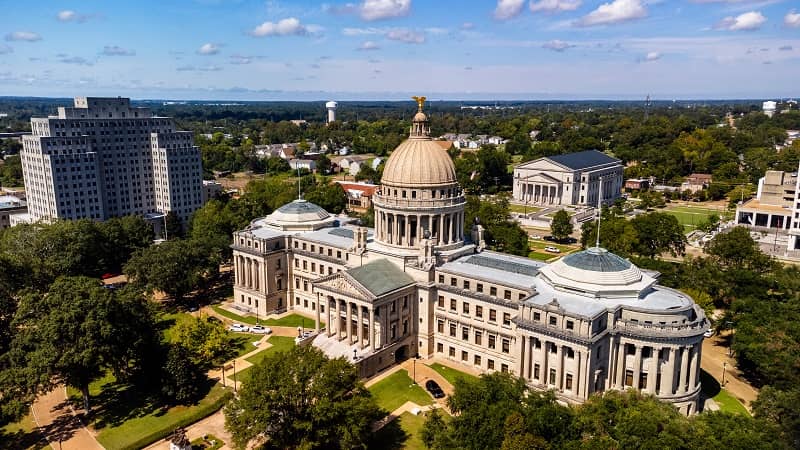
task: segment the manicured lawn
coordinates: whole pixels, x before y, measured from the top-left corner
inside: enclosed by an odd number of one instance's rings
[[[187,322],[193,319],[193,315],[186,313],[172,313],[161,316],[161,324],[164,328],[164,335],[166,340],[173,343],[177,342],[178,338],[175,333],[175,329],[182,323]],[[231,332],[230,334],[233,338],[237,357],[250,352],[256,349],[251,343],[260,339],[261,335],[249,333],[239,333]]]
[[[40,434],[33,418],[32,414],[28,414],[19,421],[19,422],[8,424],[0,429],[0,448],[11,448],[18,449],[30,450],[51,449],[44,436]],[[10,446],[6,447],[5,444],[10,444]]]
[[[288,350],[295,345],[294,338],[281,336],[271,336],[268,341],[272,346],[245,359],[254,365],[260,363],[264,358],[277,352]],[[251,367],[250,365],[248,367],[237,372],[233,378],[237,381],[245,381],[245,378]]]
[[[426,419],[425,415],[421,414],[416,416],[410,413],[406,412],[385,426],[373,435],[372,444],[367,448],[378,450],[423,450],[426,448],[420,438],[420,431]]]
[[[166,436],[176,428],[193,423],[217,411],[232,394],[219,384],[212,385],[210,379],[208,393],[194,405],[166,408],[147,396],[133,390],[132,386],[125,384],[117,384],[110,372],[102,379],[89,384],[94,407],[91,427],[98,431],[97,439],[105,448],[112,449],[140,448]],[[71,400],[80,402],[80,396],[75,390],[69,389]]]
[[[700,378],[702,392],[713,399],[719,406],[721,411],[726,412],[745,415],[749,416],[750,414],[741,402],[727,391],[720,387],[720,383],[704,370],[701,370]]]
[[[312,319],[296,314],[291,314],[279,319],[269,318],[259,318],[258,323],[263,325],[272,326],[279,326],[294,327],[303,326],[306,328],[313,328],[315,321]],[[253,325],[257,323],[255,316],[243,316],[229,311],[218,306],[212,306],[212,309],[219,314],[236,322]],[[320,322],[320,326],[324,326],[324,322]]]
[[[191,445],[193,450],[217,450],[222,447],[225,443],[214,435],[209,434],[205,436],[206,438],[201,437],[191,441]]]
[[[533,251],[529,253],[528,257],[535,260],[542,261],[547,261],[553,258],[558,255],[547,253]]]
[[[432,399],[428,393],[420,386],[414,384],[408,374],[405,370],[399,370],[381,381],[373,385],[369,388],[380,407],[389,412],[395,410],[407,401],[411,401],[421,406],[427,405],[432,403]]]
[[[727,211],[709,208],[680,206],[670,206],[662,210],[662,212],[675,216],[683,227],[688,231],[694,230],[698,224],[707,220],[710,216],[715,214],[723,218],[730,214]]]
[[[509,204],[509,211],[523,214],[528,213],[528,214],[537,212],[541,210],[542,208],[529,205],[528,206],[515,204]]]
[[[535,251],[539,250],[543,251],[545,247],[554,247],[559,249],[562,253],[560,254],[556,253],[552,253],[553,256],[559,256],[576,250],[580,247],[574,246],[559,244],[541,239],[534,240],[530,239],[529,242],[529,248]]]
[[[448,366],[445,366],[439,363],[433,363],[430,367],[444,377],[451,385],[455,385],[456,379],[463,378],[469,381],[477,380],[478,377]]]

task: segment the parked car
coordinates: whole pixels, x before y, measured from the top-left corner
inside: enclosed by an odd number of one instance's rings
[[[207,316],[206,319],[207,322],[220,322],[222,321],[218,318],[214,316]]]
[[[428,380],[425,384],[426,389],[433,397],[437,399],[446,397],[444,393],[440,386],[433,380]]]
[[[557,248],[552,246],[546,246],[544,249],[545,251],[553,253],[558,253],[562,252]]]
[[[199,306],[195,303],[190,303],[187,307],[187,311],[191,312],[195,312],[199,310]]]
[[[251,329],[247,326],[242,324],[237,323],[233,323],[235,324],[230,325],[228,329],[231,331],[236,332],[247,332]]]
[[[251,327],[250,328],[250,332],[260,334],[269,334],[273,331],[268,327],[267,327],[260,325],[256,325]]]
[[[705,338],[709,338],[713,336],[714,334],[714,330],[711,328],[704,332],[704,336]]]

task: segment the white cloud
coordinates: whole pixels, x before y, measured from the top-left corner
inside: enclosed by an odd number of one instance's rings
[[[471,30],[475,28],[475,27],[474,23],[470,22],[464,22],[461,26],[460,28],[463,30]]]
[[[13,52],[13,48],[10,46],[3,44],[4,45],[0,45],[0,55],[12,53]]]
[[[519,15],[522,10],[525,0],[498,0],[497,5],[494,12],[494,18],[498,20],[505,20],[513,18]]]
[[[573,11],[580,7],[582,3],[582,0],[541,0],[539,1],[531,0],[529,7],[532,12],[537,12],[554,13],[566,11]]]
[[[92,66],[93,64],[92,62],[82,57],[78,56],[71,56],[60,54],[58,57],[58,62],[69,64],[79,65]]]
[[[789,27],[796,28],[800,28],[800,13],[795,12],[795,10],[791,10],[784,18],[784,24]]]
[[[41,40],[42,38],[38,33],[27,31],[16,31],[5,35],[5,41],[22,41],[33,42]]]
[[[246,65],[252,63],[252,62],[254,58],[250,56],[248,56],[237,54],[235,54],[230,56],[230,64],[241,65]]]
[[[366,0],[359,6],[358,10],[361,18],[368,21],[379,20],[406,16],[410,12],[411,4],[411,0]]]
[[[643,61],[649,62],[656,61],[660,59],[661,59],[662,55],[660,52],[654,51],[652,51],[647,53],[643,59]]]
[[[547,42],[542,45],[542,49],[543,48],[551,50],[558,52],[562,52],[570,48],[575,47],[575,45],[570,44],[566,42],[555,39],[557,40],[552,40]]]
[[[353,28],[347,27],[342,30],[342,34],[346,36],[358,36],[367,35],[386,34],[386,29],[372,27],[366,28]]]
[[[127,49],[117,46],[105,46],[101,54],[105,56],[133,56],[136,54],[134,50]]]
[[[726,17],[714,26],[717,29],[732,31],[750,31],[758,29],[767,21],[766,17],[758,11],[750,11],[735,17],[731,16]]]
[[[402,28],[397,29],[393,29],[386,33],[386,38],[389,39],[411,44],[421,44],[425,42],[425,34],[420,32],[408,29]]]
[[[221,67],[212,65],[204,66],[197,66],[187,65],[185,66],[181,66],[175,69],[178,71],[182,71],[205,72],[212,72],[221,71],[222,69]]]
[[[364,41],[358,48],[358,50],[367,51],[376,50],[380,49],[380,47],[376,42],[372,41]]]
[[[291,17],[280,20],[276,23],[267,21],[256,27],[250,34],[257,37],[274,36],[289,36],[291,35],[300,36],[308,34],[312,32],[309,26],[303,25],[297,18]],[[315,30],[318,29],[315,25]]]
[[[579,26],[593,26],[614,24],[643,18],[647,16],[647,10],[641,0],[613,0],[612,2],[602,4],[596,9],[580,19],[575,24]]]
[[[71,10],[62,10],[64,11],[60,11],[57,15],[57,19],[64,22],[69,21],[75,20],[78,16],[76,12]]]
[[[219,53],[220,49],[219,45],[212,43],[206,43],[200,47],[197,51],[198,54],[205,55],[215,55]]]

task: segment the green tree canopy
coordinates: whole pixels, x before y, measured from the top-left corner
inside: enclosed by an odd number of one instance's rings
[[[554,238],[559,241],[562,241],[568,238],[574,230],[570,215],[563,208],[554,214],[551,221],[551,233]]]

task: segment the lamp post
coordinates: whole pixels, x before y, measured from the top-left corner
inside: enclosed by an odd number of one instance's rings
[[[721,383],[723,388],[725,385],[725,378],[727,362],[723,362],[723,366],[722,381]]]
[[[412,376],[413,384],[417,385],[416,378],[416,363],[417,357],[416,354],[413,360],[413,371]]]

